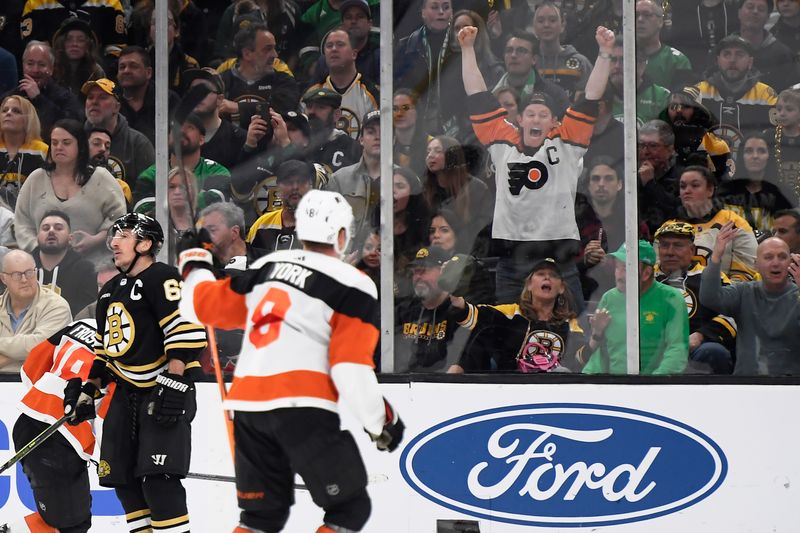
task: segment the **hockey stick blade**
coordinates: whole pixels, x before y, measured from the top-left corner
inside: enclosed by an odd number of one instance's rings
[[[68,415],[64,415],[64,416],[49,426],[22,448],[0,468],[0,473],[4,472],[11,467],[24,458],[56,432],[68,419]]]
[[[235,483],[236,480],[234,476],[211,474],[189,472],[186,476],[187,479],[194,479],[210,481],[227,482]],[[381,474],[376,474],[368,476],[368,483],[370,485],[383,482],[388,481],[388,476]],[[308,490],[307,485],[300,483],[295,483],[293,487],[297,490]]]

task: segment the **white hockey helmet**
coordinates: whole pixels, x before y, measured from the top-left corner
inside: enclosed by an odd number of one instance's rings
[[[302,241],[312,242],[332,245],[337,253],[342,256],[347,248],[352,234],[353,215],[351,207],[341,194],[335,192],[312,189],[304,195],[300,201],[295,214],[296,220],[296,226],[295,230],[298,238]],[[341,229],[345,229],[345,241],[343,247],[339,248],[338,234]]]

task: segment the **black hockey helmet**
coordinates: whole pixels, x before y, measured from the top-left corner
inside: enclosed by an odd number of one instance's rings
[[[119,231],[129,229],[137,236],[137,240],[147,239],[151,241],[152,245],[148,253],[155,258],[164,242],[164,233],[159,223],[153,218],[147,215],[140,213],[127,213],[118,218],[108,230],[108,242]]]

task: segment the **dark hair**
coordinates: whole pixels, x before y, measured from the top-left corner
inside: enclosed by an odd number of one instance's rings
[[[431,140],[428,144],[438,139],[444,151],[444,167],[442,171],[445,179],[445,187],[439,187],[436,176],[426,167],[423,189],[423,193],[429,206],[436,209],[441,201],[452,198],[456,212],[461,218],[463,224],[470,219],[470,193],[468,185],[470,177],[463,148],[457,139],[452,137],[441,135]],[[437,198],[441,192],[445,193],[445,198]]]
[[[152,68],[152,61],[148,52],[143,48],[137,45],[129,45],[122,49],[119,54],[118,60],[126,56],[134,54],[138,54],[146,68]]]
[[[785,209],[775,212],[773,216],[773,220],[780,218],[784,216],[788,216],[793,218],[795,222],[794,221],[795,232],[800,234],[800,208],[792,208],[790,209]]]
[[[54,55],[53,72],[53,79],[60,85],[67,87],[75,85],[79,87],[84,82],[95,77],[99,61],[98,44],[90,28],[88,34],[85,27],[67,27],[65,31],[58,31],[55,35],[52,51]],[[87,37],[88,47],[85,56],[79,60],[74,72],[70,66],[70,61],[66,56],[65,42],[68,33],[73,30],[82,32]]]
[[[411,89],[407,88],[400,88],[396,90],[395,89],[393,97],[402,96],[400,95],[407,96],[411,100],[416,107],[419,97],[418,93]]]
[[[91,137],[91,134],[96,133],[103,133],[109,136],[109,138],[113,138],[112,134],[108,129],[100,127],[94,126],[92,127],[91,127],[87,133],[87,142],[89,137]]]
[[[338,25],[327,32],[323,37],[321,41],[320,47],[320,51],[323,52],[327,40],[331,33],[336,32],[342,32],[346,34],[349,45],[355,50],[356,46],[352,37],[349,32],[345,29],[343,25]]]
[[[69,228],[71,228],[71,220],[68,214],[61,210],[55,209],[51,209],[44,213],[39,222],[39,226],[45,218],[53,216],[58,217],[64,220]]]
[[[557,323],[566,321],[576,317],[574,300],[571,292],[565,280],[562,277],[562,285],[564,289],[564,293],[558,296],[555,301],[552,311],[553,315],[551,319],[548,323]],[[535,310],[532,293],[528,288],[528,283],[530,279],[536,271],[532,271],[526,276],[520,296],[519,306],[522,316],[531,321],[538,320],[538,316]]]
[[[505,45],[507,45],[510,39],[515,38],[519,39],[524,40],[530,43],[532,47],[532,52],[534,55],[539,53],[539,44],[538,40],[535,35],[529,32],[521,30],[513,30],[505,41]]]
[[[467,243],[461,244],[459,238],[463,231],[463,227],[464,223],[455,211],[446,207],[437,209],[431,217],[431,221],[428,228],[429,240],[430,242],[430,224],[432,224],[432,219],[438,216],[444,219],[453,231],[455,238],[454,253],[471,253],[472,250],[466,245],[470,245],[473,243]]]
[[[775,170],[773,156],[770,147],[770,141],[766,135],[760,132],[754,132],[744,136],[739,146],[736,157],[735,168],[735,178],[749,178],[744,162],[744,158],[745,146],[747,142],[752,139],[758,139],[763,141],[767,145],[768,161],[765,170],[765,180],[768,176],[772,176]]]
[[[76,182],[81,187],[86,184],[94,171],[94,167],[90,165],[88,139],[86,132],[82,124],[76,120],[72,119],[59,119],[53,126],[51,130],[51,136],[54,129],[59,128],[64,130],[76,139],[78,150],[77,159],[75,164]],[[51,153],[52,145],[48,150],[45,162],[43,168],[50,173],[55,169],[55,164],[52,159]]]
[[[716,190],[717,186],[717,182],[716,178],[714,174],[707,166],[697,165],[691,165],[684,168],[681,172],[681,176],[688,172],[696,172],[700,174],[704,179],[707,186],[712,187]]]
[[[250,24],[239,30],[234,37],[233,42],[233,46],[238,58],[242,58],[242,51],[245,49],[250,49],[254,48],[256,39],[258,32],[263,31],[269,32],[267,25],[262,23],[253,23],[255,24]]]

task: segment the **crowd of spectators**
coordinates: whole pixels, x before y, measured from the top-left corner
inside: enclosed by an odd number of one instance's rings
[[[168,106],[170,118],[189,91],[201,85],[207,93],[180,125],[170,120],[168,176],[155,173],[155,0],[47,2],[9,0],[0,11],[0,236],[4,310],[0,314],[0,373],[17,371],[24,346],[43,339],[89,308],[96,295],[91,279],[111,276],[105,231],[124,212],[153,213],[157,181],[167,181],[171,242],[198,226],[209,230],[219,262],[232,277],[265,253],[302,246],[294,233],[294,212],[302,196],[314,187],[340,192],[354,209],[355,227],[346,259],[380,284],[381,180],[392,179],[394,299],[397,371],[626,373],[625,186],[622,115],[624,98],[636,99],[638,212],[641,373],[797,374],[800,370],[797,282],[800,260],[800,0],[696,0],[678,5],[654,0],[636,0],[636,95],[623,94],[622,0],[569,3],[556,0],[485,2],[438,0],[394,1],[392,117],[380,114],[380,21],[378,0],[168,0]],[[381,119],[393,121],[393,174],[381,176]],[[764,328],[747,301],[764,297],[783,318]],[[218,337],[225,371],[233,369],[240,331]]]

